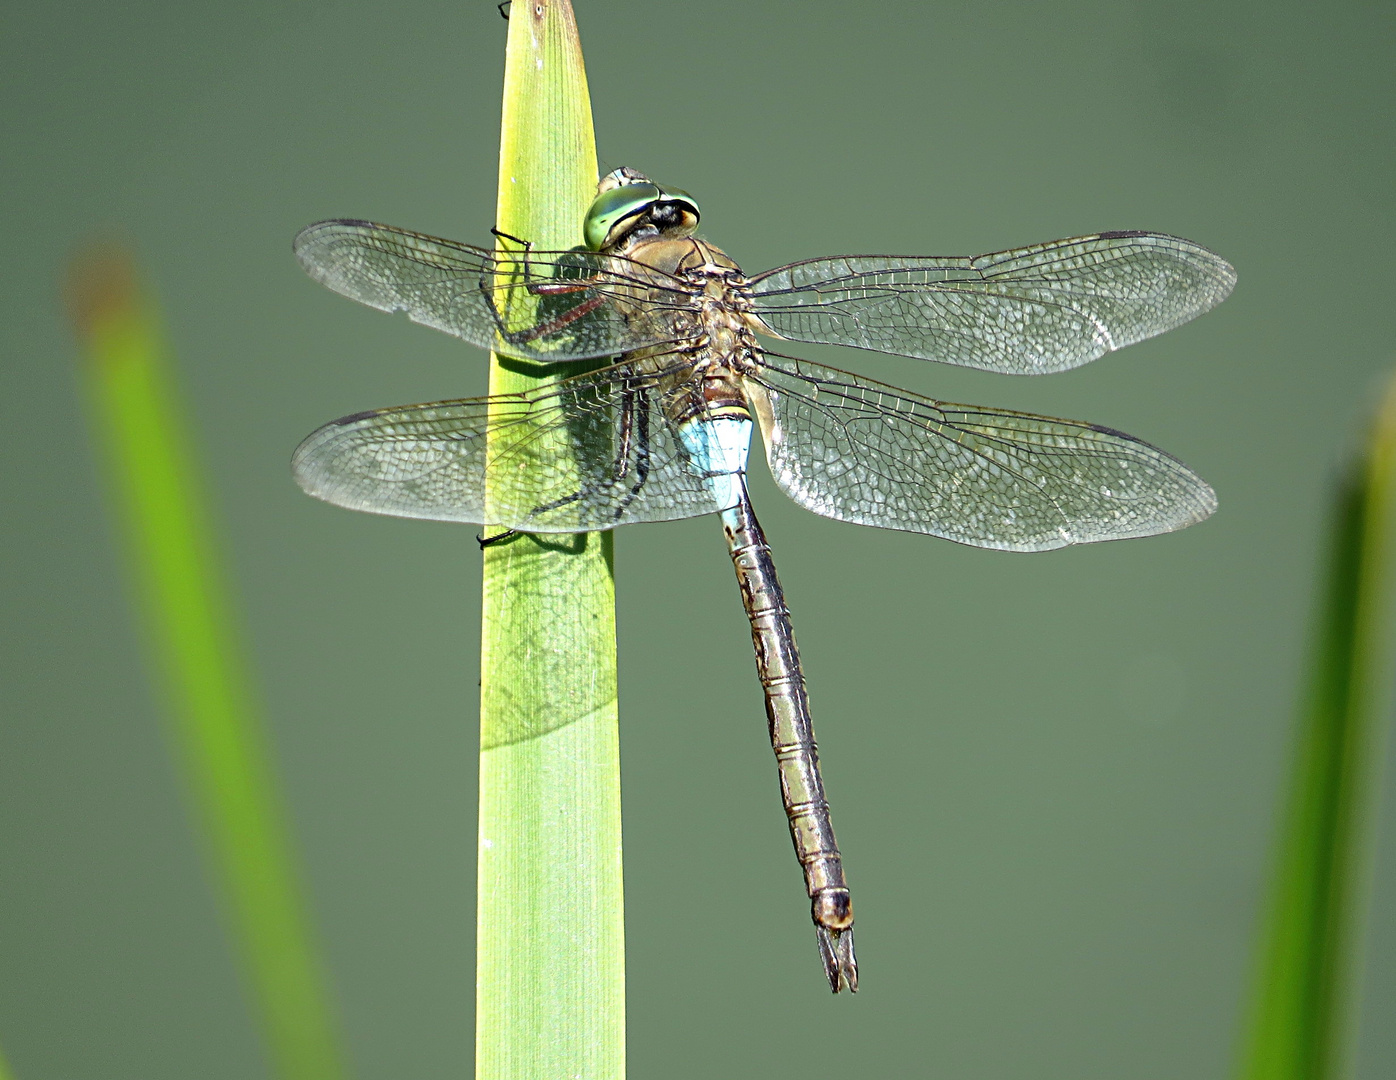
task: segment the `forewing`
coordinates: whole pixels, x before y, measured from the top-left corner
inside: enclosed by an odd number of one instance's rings
[[[626,523],[679,519],[715,511],[710,483],[690,465],[688,452],[659,405],[661,376],[637,373],[633,365],[622,363],[528,393],[382,409],[348,416],[319,428],[299,446],[292,461],[295,479],[307,493],[342,507],[396,516],[503,526],[529,532],[577,532],[608,529]]]
[[[412,320],[457,336],[477,346],[528,359],[550,362],[611,356],[662,343],[675,337],[670,313],[685,307],[686,295],[677,279],[628,260],[584,251],[554,252],[498,252],[365,221],[331,220],[306,227],[294,240],[294,253],[311,277],[344,296],[386,312],[406,312]]]
[[[997,409],[940,403],[812,363],[770,360],[771,365],[745,380],[761,418],[770,468],[779,485],[796,502],[817,513],[849,522],[930,534],[977,547],[1030,551],[1174,531],[1207,518],[1217,505],[1211,488],[1177,459],[1128,435],[1095,425]]]
[[[751,281],[755,313],[779,336],[803,342],[839,344],[1009,374],[1044,374],[1076,367],[1117,349],[1176,327],[1219,304],[1236,282],[1233,268],[1213,252],[1181,238],[1145,232],[1110,232],[972,257],[851,256],[808,260],[771,271]]]

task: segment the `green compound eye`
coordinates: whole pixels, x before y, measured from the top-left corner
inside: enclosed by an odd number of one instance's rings
[[[621,239],[628,223],[633,226],[643,215],[668,235],[691,235],[699,220],[699,207],[688,193],[676,188],[663,188],[646,180],[618,185],[600,193],[593,202],[584,221],[584,240],[590,250],[598,251]]]
[[[613,188],[598,195],[587,212],[584,224],[584,240],[590,250],[601,250],[612,231],[627,219],[641,214],[664,196],[659,187],[651,183],[634,183]]]

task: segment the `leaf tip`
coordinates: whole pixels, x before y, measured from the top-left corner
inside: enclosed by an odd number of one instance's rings
[[[86,337],[112,320],[130,314],[138,304],[139,291],[134,258],[128,245],[114,240],[104,240],[91,243],[77,253],[70,262],[63,291],[64,300],[72,323],[79,334]]]

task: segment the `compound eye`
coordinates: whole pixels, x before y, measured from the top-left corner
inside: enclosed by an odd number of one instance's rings
[[[662,196],[660,189],[652,183],[643,182],[627,184],[601,192],[593,202],[586,215],[583,228],[585,243],[590,250],[599,250],[618,239],[623,232],[621,228],[628,220],[640,217]]]

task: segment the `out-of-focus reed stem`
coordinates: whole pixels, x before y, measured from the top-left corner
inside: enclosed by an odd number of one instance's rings
[[[1393,379],[1363,452],[1338,489],[1325,589],[1318,617],[1308,698],[1301,716],[1255,984],[1249,1031],[1238,1073],[1240,1080],[1338,1080],[1349,1071],[1363,911],[1371,860],[1370,826],[1392,674],[1391,589],[1396,548],[1396,383]]]
[[[166,701],[167,727],[187,793],[194,804],[275,1071],[286,1080],[340,1080],[345,1074],[319,961],[312,943],[282,804],[276,793],[264,735],[237,640],[189,439],[167,365],[163,333],[154,307],[141,290],[130,255],[115,248],[91,253],[75,262],[69,295],[72,314],[86,353],[85,371],[99,451],[120,522],[131,578]]]

